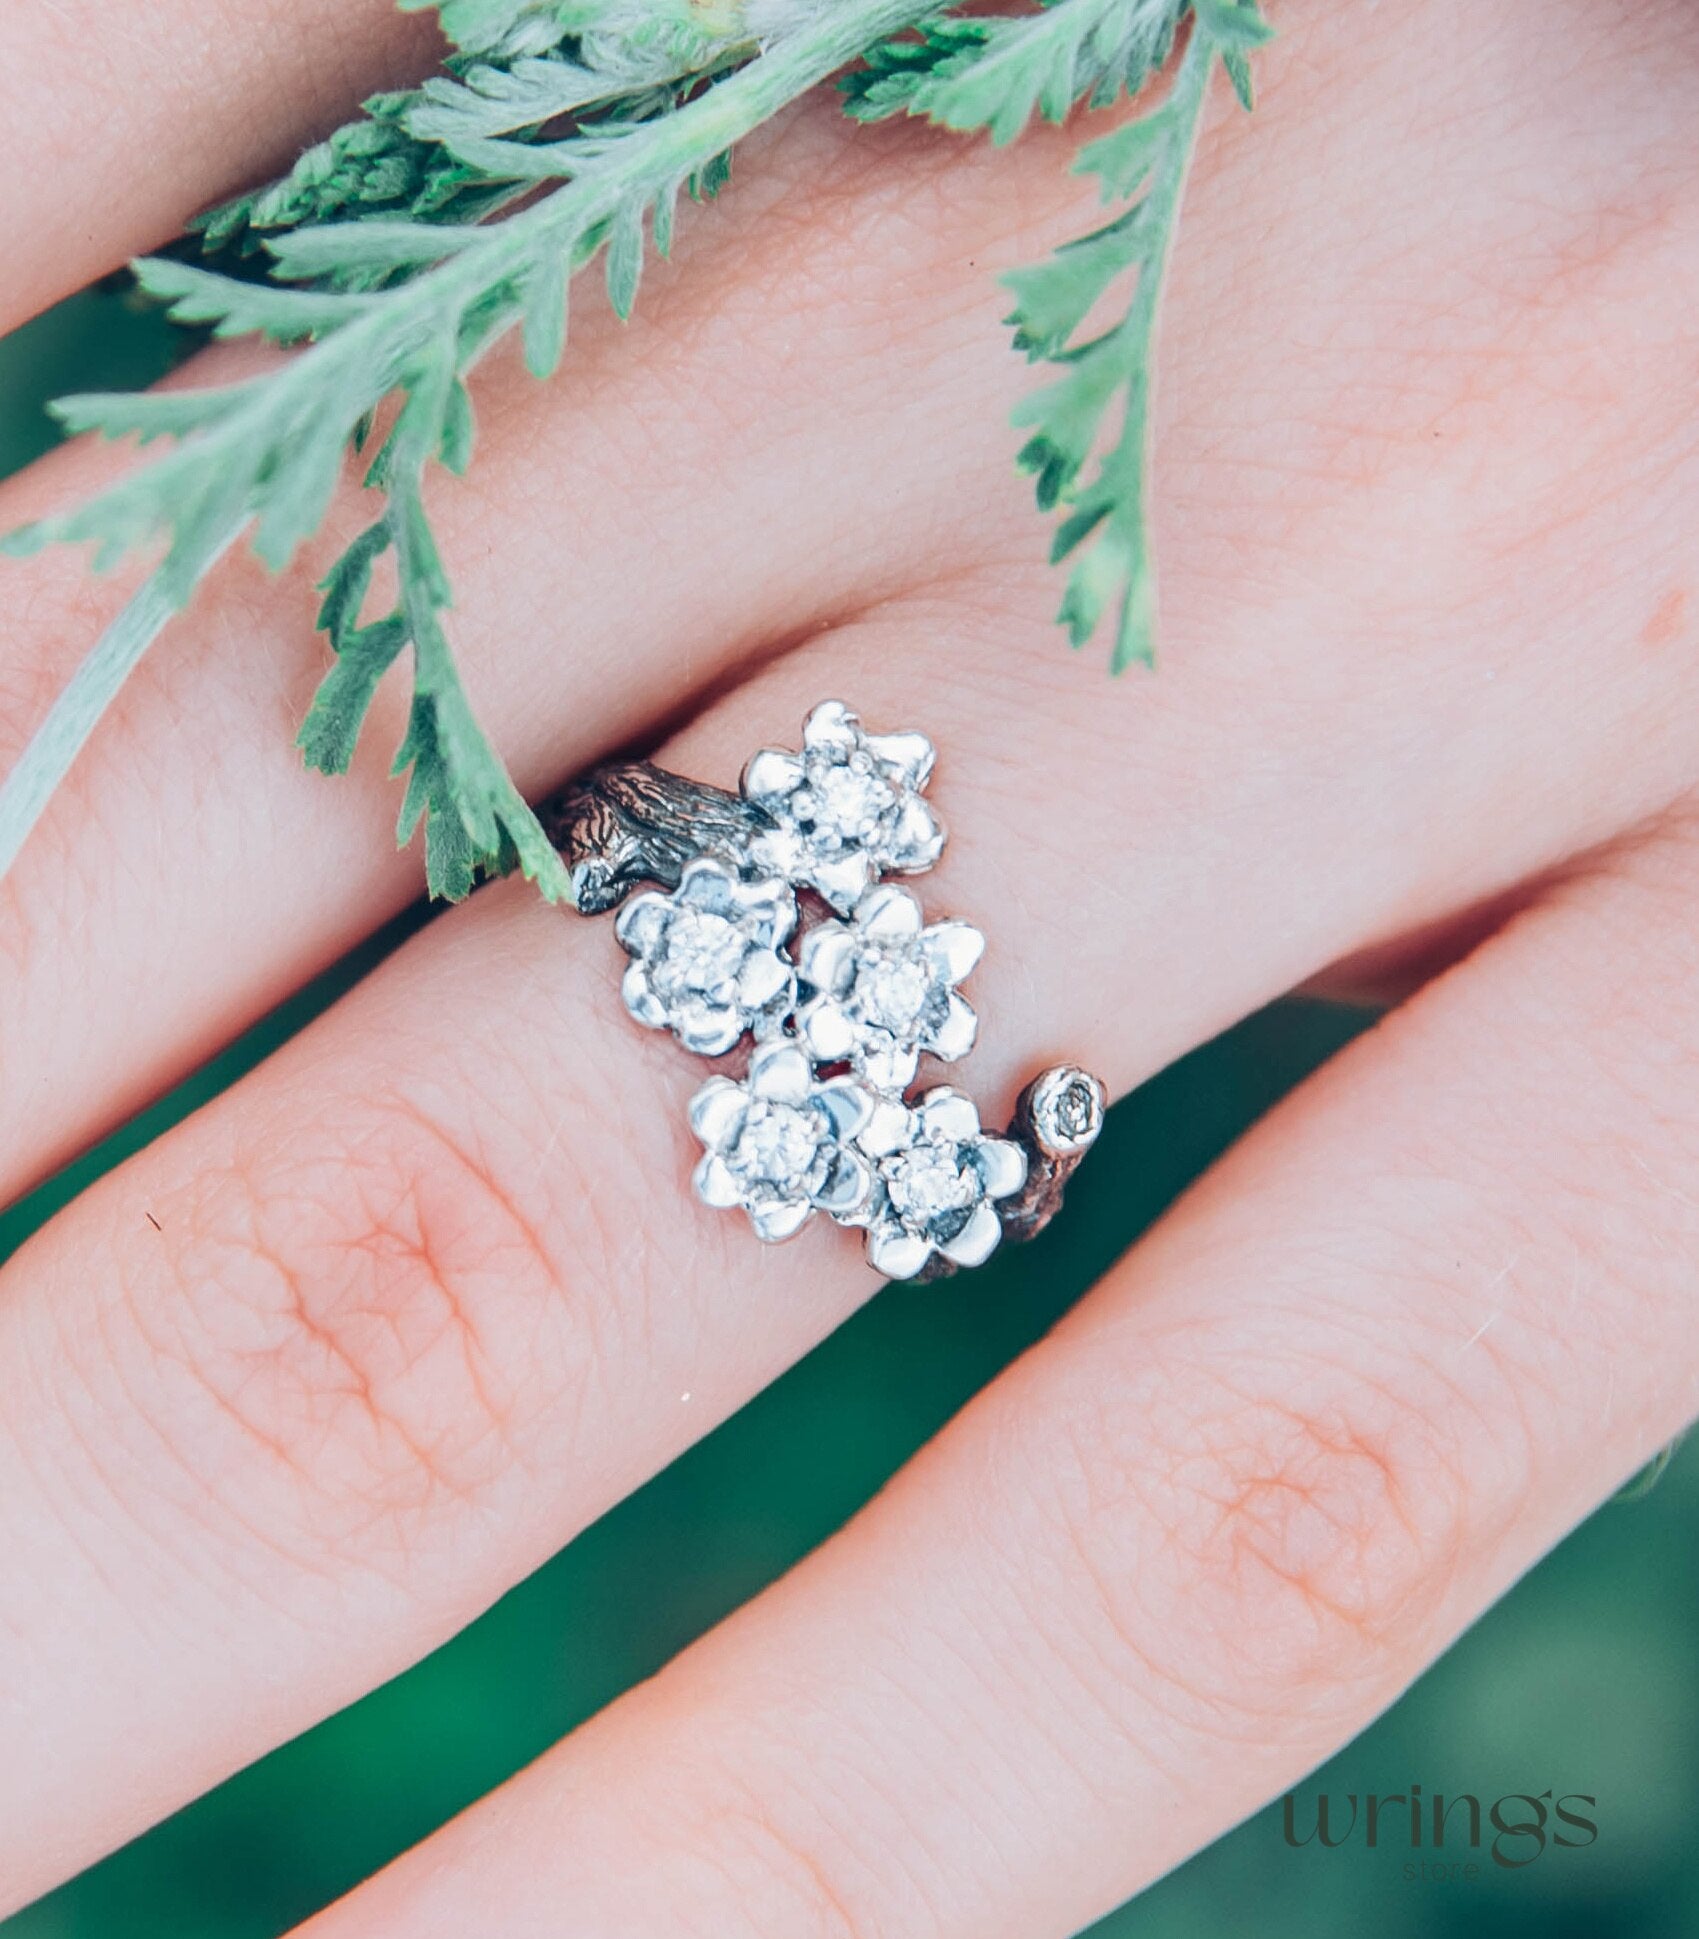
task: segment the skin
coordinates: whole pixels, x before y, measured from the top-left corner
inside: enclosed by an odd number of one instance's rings
[[[827,693],[941,743],[935,798],[957,838],[925,896],[992,934],[972,994],[993,1028],[960,1075],[994,1119],[1027,1072],[1066,1054],[1124,1090],[1240,1015],[1293,986],[1400,989],[1404,1004],[1280,1108],[839,1537],[661,1673],[309,1928],[313,1935],[1061,1939],[1203,1845],[1355,1733],[1532,1561],[1699,1411],[1692,1259],[1699,1242],[1699,605],[1694,602],[1699,163],[1690,132],[1699,25],[1681,0],[1416,0],[1337,18],[1290,8],[1252,121],[1214,101],[1166,308],[1157,476],[1165,667],[1115,685],[1057,645],[1050,578],[1005,421],[1028,377],[1000,340],[994,274],[1076,230],[1085,211],[1054,130],[1002,152],[909,127],[849,132],[822,102],[760,138],[624,330],[585,310],[563,378],[541,390],[505,361],[484,373],[477,475],[436,494],[473,696],[530,791],[666,726],[661,759],[721,783]],[[0,1326],[0,1911],[25,1901],[438,1643],[841,1320],[875,1285],[844,1235],[816,1228],[778,1252],[663,1186],[687,1170],[690,1063],[618,1012],[611,939],[504,884],[432,924],[263,1068],[83,1195],[5,1267]],[[302,774],[288,744],[324,662],[307,586],[329,545],[276,581],[236,560],[143,666],[0,892],[0,1187],[13,1194],[141,1103],[415,895],[419,860],[393,854],[387,764],[404,696],[385,693],[356,774],[335,784]],[[11,184],[42,127],[92,128],[41,196],[3,201],[6,325],[172,225],[427,56],[378,0],[336,8],[346,65],[274,86],[294,0],[158,6],[159,81],[40,59],[42,33],[100,41],[107,10],[69,0],[0,23],[0,72],[49,76],[0,127]],[[12,758],[122,589],[51,556],[0,580],[0,757]],[[30,518],[134,460],[79,447],[0,487],[0,523]]]

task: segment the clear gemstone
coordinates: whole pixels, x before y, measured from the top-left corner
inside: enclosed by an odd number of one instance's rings
[[[757,1098],[751,1103],[734,1146],[726,1155],[728,1165],[746,1188],[763,1188],[787,1197],[806,1193],[826,1131],[820,1115],[803,1107]]]
[[[917,950],[899,953],[881,953],[864,960],[857,970],[853,993],[855,1007],[867,1022],[887,1030],[901,1042],[912,1041],[934,991],[935,977]]]
[[[1079,1138],[1090,1126],[1095,1116],[1095,1100],[1089,1088],[1082,1082],[1076,1082],[1065,1089],[1057,1102],[1056,1111],[1058,1127],[1070,1140]]]
[[[1101,1128],[1106,1099],[1101,1085],[1089,1074],[1071,1066],[1058,1066],[1038,1079],[1032,1089],[1031,1108],[1033,1126],[1041,1141],[1058,1152],[1081,1152],[1095,1140]]]
[[[732,922],[720,915],[686,906],[674,910],[662,946],[651,964],[651,979],[657,991],[670,999],[688,992],[713,992],[737,977],[748,948],[747,939]]]
[[[923,1230],[948,1215],[970,1208],[981,1195],[978,1176],[961,1163],[958,1146],[924,1139],[886,1163],[884,1170],[887,1191],[894,1210],[908,1227]]]
[[[806,803],[819,832],[846,844],[866,842],[876,833],[893,808],[893,793],[889,785],[863,756],[846,762],[811,762]]]
[[[817,891],[839,914],[848,914],[882,871],[918,872],[934,863],[943,844],[942,832],[917,792],[930,773],[931,749],[920,735],[901,735],[870,742],[849,710],[833,704],[810,715],[800,756],[766,750],[745,770],[744,789],[775,825],[752,836],[748,855],[761,867]]]

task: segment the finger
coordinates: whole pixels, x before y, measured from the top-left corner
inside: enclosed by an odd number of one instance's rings
[[[1028,1939],[1074,1932],[1236,1822],[1357,1732],[1537,1556],[1699,1410],[1699,1349],[1688,1265],[1699,1236],[1699,1120],[1685,1074],[1699,1048],[1698,859],[1689,832],[1658,840],[1536,911],[1287,1101],[1055,1333],[978,1398],[873,1506],[801,1568],[497,1794],[302,1931],[312,1939],[427,1939],[482,1923],[520,1939],[571,1928],[604,1939],[869,1933]]]
[[[412,81],[428,68],[440,43],[430,19],[402,16],[383,0],[173,0],[140,13],[87,0],[58,0],[58,5],[9,7],[0,21],[0,69],[8,78],[5,116],[0,118],[0,244],[7,270],[0,292],[0,331],[10,329],[64,295],[179,233],[194,214],[239,189],[289,168],[300,150],[349,116],[365,94]]]
[[[1460,870],[1491,877],[1491,825],[1521,867],[1580,832],[1596,841],[1667,793],[1692,731],[1682,698],[1694,629],[1667,563],[1687,541],[1686,264],[1677,217],[1625,239],[1595,265],[1585,307],[1552,309],[1543,264],[1652,184],[1677,212],[1693,177],[1679,69],[1601,25],[1596,62],[1544,76],[1525,116],[1495,111],[1520,72],[1521,24],[1505,14],[1460,70],[1422,14],[1377,15],[1386,61],[1338,62],[1301,30],[1270,69],[1266,116],[1213,128],[1190,211],[1168,318],[1160,501],[1179,509],[1162,533],[1169,665],[1155,690],[1091,688],[1094,738],[1123,740],[1117,804],[1136,854],[1183,821],[1198,841],[1281,819],[1277,786],[1332,808],[1356,868],[1378,869],[1376,838],[1397,831],[1427,873],[1409,920],[1447,914]],[[556,390],[492,371],[476,487],[443,497],[441,520],[461,600],[455,626],[474,699],[525,787],[543,787],[786,642],[924,584],[968,583],[999,643],[1053,659],[1050,583],[998,589],[978,563],[1037,558],[1027,496],[1010,471],[1004,416],[1023,379],[999,343],[994,268],[1035,256],[1080,219],[1053,136],[1001,154],[901,131],[844,132],[826,107],[750,154],[738,192],[693,231],[696,257],[652,288],[630,334],[591,324]],[[0,960],[15,973],[0,1009],[0,1192],[13,1190],[143,1101],[400,907],[417,885],[417,861],[389,856],[396,703],[380,708],[359,773],[336,786],[302,774],[288,742],[323,664],[300,574],[274,587],[238,565],[154,653],[0,894]],[[86,590],[74,562],[53,558],[22,571],[2,665],[14,751],[117,595]],[[1454,97],[1470,141],[1414,111],[1404,144],[1384,144],[1376,76],[1390,71],[1418,103]],[[73,452],[16,489],[5,524],[66,495],[109,459]],[[1527,203],[1483,204],[1478,183],[1519,174],[1550,181],[1560,224],[1529,235]],[[1246,306],[1285,350],[1278,384],[1238,350]],[[1523,762],[1502,799],[1479,798],[1508,732]],[[1609,572],[1577,567],[1572,523],[1584,509]],[[1595,720],[1626,735],[1594,759],[1571,731]],[[1342,215],[1335,169],[1375,188]],[[1573,123],[1598,132],[1599,153],[1550,137]],[[1337,283],[1317,288],[1314,251],[1331,250]],[[1243,250],[1243,225],[1295,245]],[[1612,371],[1610,410],[1594,408],[1601,357]],[[1461,858],[1429,825],[1468,828]],[[1411,235],[1408,256],[1386,261],[1386,234]]]

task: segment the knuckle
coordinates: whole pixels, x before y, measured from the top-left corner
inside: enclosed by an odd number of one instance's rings
[[[1206,1445],[1171,1469],[1173,1532],[1230,1661],[1248,1685],[1279,1688],[1331,1679],[1352,1656],[1379,1659],[1432,1600],[1432,1588],[1451,1545],[1444,1504],[1433,1497],[1418,1511],[1413,1484],[1419,1472],[1427,1486],[1444,1474],[1414,1452],[1406,1421],[1367,1417],[1360,1401],[1319,1396],[1288,1404],[1262,1394],[1227,1409],[1208,1425]]]
[[[1046,1512],[1065,1547],[1063,1566],[1083,1592],[1070,1599],[1063,1645],[1118,1697],[1250,1731],[1300,1697],[1308,1708],[1348,1707],[1397,1671],[1432,1620],[1455,1571],[1469,1513],[1468,1489],[1452,1433],[1416,1399],[1300,1354],[1227,1357],[1201,1344],[1105,1393],[1101,1365],[1089,1369],[1061,1410],[1061,1455]]]
[[[562,1289],[562,1276],[543,1240],[475,1143],[459,1141],[415,1110],[390,1098],[294,1133],[262,1155],[238,1152],[156,1205],[164,1264],[125,1290],[126,1313],[151,1357],[163,1426],[183,1461],[251,1533],[260,1492],[272,1491],[265,1525],[371,1556],[380,1524],[401,1551],[443,1498],[477,1506],[519,1459],[512,1430],[542,1359],[536,1333]]]
[[[670,1821],[655,1828],[655,1849],[671,1852],[678,1885],[677,1902],[697,1906],[702,1939],[719,1939],[731,1923],[752,1933],[784,1935],[784,1939],[867,1939],[873,1929],[837,1870],[837,1840],[811,1837],[762,1795],[761,1791],[722,1761],[696,1774],[702,1781],[688,1788],[694,1802],[689,1811],[668,1813]]]

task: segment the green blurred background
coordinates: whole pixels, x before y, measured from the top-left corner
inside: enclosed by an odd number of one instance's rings
[[[1315,1004],[1288,1003],[1257,1017],[1164,1074],[1118,1108],[1060,1223],[1036,1244],[942,1287],[889,1289],[784,1379],[569,1547],[448,1647],[0,1928],[0,1939],[259,1939],[284,1931],[527,1761],[820,1543],[999,1368],[1046,1328],[1231,1139],[1354,1033],[1360,1019]],[[1313,1812],[1314,1792],[1471,1791],[1483,1799],[1548,1788],[1597,1796],[1597,1842],[1466,1883],[1407,1883],[1404,1848],[1289,1849],[1273,1806],[1093,1930],[1093,1939],[1188,1939],[1242,1929],[1269,1939],[1487,1935],[1516,1939],[1699,1939],[1699,1440],[1640,1499],[1609,1504],[1526,1579],[1386,1716],[1299,1790]],[[0,344],[0,472],[19,467],[54,441],[42,402],[61,391],[148,383],[183,353],[183,336],[112,288],[79,297]],[[0,1258],[90,1178],[233,1081],[419,923],[413,916],[321,981],[137,1124],[0,1220]]]

